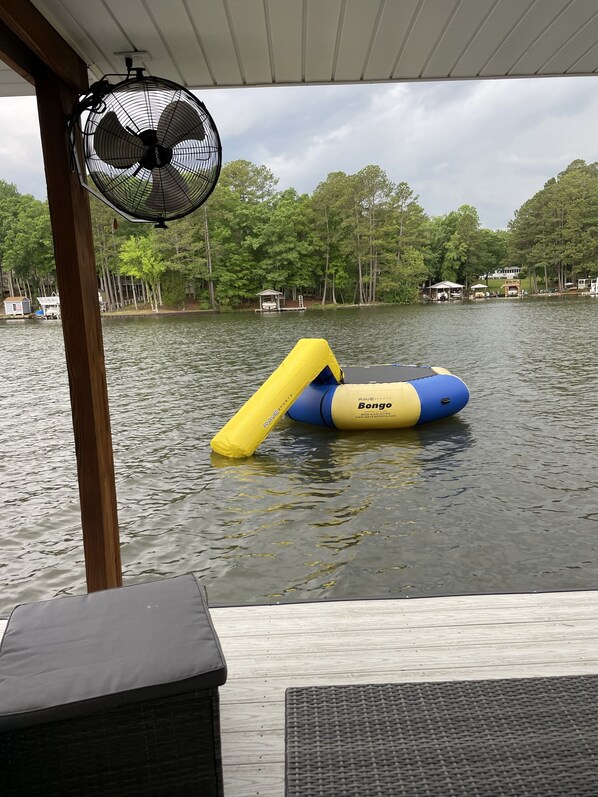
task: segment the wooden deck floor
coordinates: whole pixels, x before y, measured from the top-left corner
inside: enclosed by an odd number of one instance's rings
[[[334,684],[495,678],[598,673],[598,590],[578,592],[332,602],[271,606],[211,608],[211,613],[228,663],[228,681],[220,690],[225,797],[284,797],[284,691],[289,686]],[[6,624],[0,619],[0,637]]]
[[[598,591],[418,599],[333,602],[275,606],[211,609],[228,665],[228,682],[220,689],[225,787],[226,797],[281,797],[284,793],[284,688],[301,685],[471,679],[598,673]]]

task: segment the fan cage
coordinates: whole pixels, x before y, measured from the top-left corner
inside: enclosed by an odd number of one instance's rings
[[[213,120],[203,103],[183,87],[165,79],[144,76],[125,80],[112,87],[90,110],[83,129],[84,152],[87,171],[99,191],[116,209],[135,218],[148,221],[162,222],[183,217],[194,211],[206,201],[214,189],[220,173],[222,158],[221,140]],[[199,119],[198,126],[203,132],[203,138],[174,135],[175,143],[167,149],[170,159],[167,165],[150,167],[140,158],[131,163],[131,140],[145,141],[155,131],[156,144],[170,143],[168,121],[174,102],[178,111]],[[111,163],[107,163],[96,150],[96,136],[99,127],[102,133],[102,141],[110,143]],[[106,118],[112,112],[118,121],[107,127]]]

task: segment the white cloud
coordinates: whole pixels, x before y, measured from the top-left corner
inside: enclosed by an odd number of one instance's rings
[[[15,184],[20,192],[32,194],[39,199],[46,199],[46,185],[44,173],[36,102],[34,97],[17,97],[15,98],[1,98],[0,103],[0,179]]]
[[[279,188],[293,187],[309,194],[331,171],[355,172],[369,164],[379,164],[394,182],[406,181],[419,196],[423,208],[432,215],[443,214],[465,203],[477,206],[483,226],[505,227],[517,208],[574,159],[598,160],[595,142],[598,123],[598,98],[595,79],[572,77],[516,80],[245,89],[200,91],[199,95],[213,116],[222,138],[224,161],[242,158],[268,166],[279,179]],[[19,190],[44,198],[45,188],[35,102],[34,98],[0,99],[0,178],[16,183]]]
[[[379,164],[394,182],[407,181],[418,195],[425,210],[431,214],[445,213],[465,203],[476,205],[484,226],[505,227],[516,209],[576,157],[592,162],[598,159],[594,142],[598,116],[594,78],[547,78],[543,79],[283,88],[206,93],[202,96],[222,129],[226,159],[243,158],[268,165],[280,180],[280,187],[292,186],[308,193],[332,170],[353,173],[371,163]],[[244,126],[241,132],[229,109],[236,106],[244,120],[252,119],[251,129]],[[218,117],[224,99],[229,107]]]

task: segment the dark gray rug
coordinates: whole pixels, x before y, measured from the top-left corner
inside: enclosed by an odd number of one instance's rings
[[[541,678],[293,688],[286,690],[286,797],[501,797],[506,794],[521,797],[598,797],[598,675]]]

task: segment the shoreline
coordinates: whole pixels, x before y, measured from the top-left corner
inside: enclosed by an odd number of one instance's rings
[[[260,309],[256,307],[238,308],[223,310],[207,308],[185,308],[181,309],[165,308],[158,311],[148,308],[133,310],[124,310],[106,311],[101,313],[101,318],[125,318],[158,317],[176,315],[221,315],[239,313],[255,313]],[[453,299],[449,302],[456,302],[471,301],[476,303],[499,299],[540,299],[569,297],[586,298],[593,298],[589,292],[580,293],[572,291],[560,293],[559,292],[530,294],[524,297],[509,297],[499,296],[488,299]],[[376,302],[369,304],[325,304],[314,303],[301,308],[285,308],[294,311],[306,311],[315,310],[320,311],[378,307],[385,306],[408,306],[384,302]],[[52,318],[46,319],[38,317],[33,314],[22,316],[12,316],[0,313],[0,321],[47,320],[61,320]],[[418,302],[424,305],[446,304],[447,303],[428,301]],[[271,311],[260,314],[273,315],[286,312],[284,308],[280,311]]]

